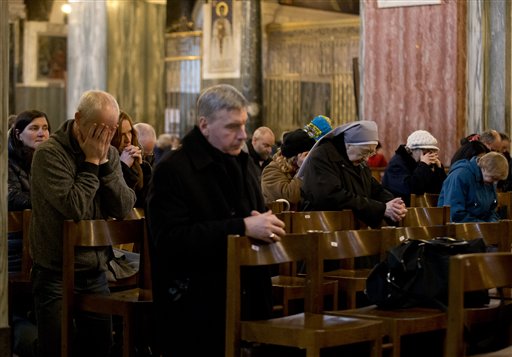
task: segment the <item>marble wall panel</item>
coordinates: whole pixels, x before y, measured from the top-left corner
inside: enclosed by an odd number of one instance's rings
[[[419,129],[429,130],[438,140],[441,148],[440,156],[446,165],[458,146],[457,119],[457,50],[459,45],[457,41],[457,0],[446,0],[440,5],[399,7],[379,10],[375,1],[365,0],[363,6],[362,72],[362,119],[377,121],[379,128],[379,134],[387,158],[391,157],[399,144],[405,143],[409,133]]]

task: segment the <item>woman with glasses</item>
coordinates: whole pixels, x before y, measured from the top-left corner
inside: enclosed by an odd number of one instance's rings
[[[388,191],[373,177],[370,169],[367,165],[367,159],[374,154],[378,141],[377,126],[376,122],[363,120],[348,123],[334,129],[317,142],[300,168],[298,176],[303,178],[302,194],[303,198],[303,210],[335,210],[352,209],[356,218],[371,227],[378,227],[382,225],[384,218],[397,222],[404,218],[407,211],[402,198],[396,198]]]
[[[438,206],[450,205],[450,216],[452,222],[491,222],[498,221],[499,217],[496,210],[497,204],[496,184],[507,177],[509,168],[507,160],[501,153],[495,152],[490,152],[480,157],[474,157],[469,160],[463,159],[456,162],[450,169],[448,176],[444,182],[441,191],[438,202]]]
[[[400,145],[391,159],[384,173],[382,180],[382,185],[396,196],[394,197],[401,197],[408,207],[410,204],[410,194],[421,195],[425,193],[439,194],[443,183],[446,177],[446,172],[439,158],[438,140],[427,131],[423,130],[418,130],[410,134],[405,145]]]

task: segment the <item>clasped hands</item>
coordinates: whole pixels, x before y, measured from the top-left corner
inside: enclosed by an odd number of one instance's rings
[[[398,222],[402,220],[405,216],[407,212],[407,210],[406,206],[404,202],[401,198],[398,197],[386,202],[386,208],[385,213],[384,215],[389,218],[396,222]]]
[[[131,167],[135,161],[138,161],[140,165],[142,162],[142,151],[139,147],[132,145],[127,145],[123,150],[120,155],[120,160],[125,163],[128,167]]]
[[[275,242],[280,240],[280,236],[284,236],[286,233],[284,229],[285,226],[284,222],[279,219],[270,211],[264,213],[260,213],[257,211],[252,211],[251,216],[244,218],[245,228],[245,235],[257,239],[270,243]]]

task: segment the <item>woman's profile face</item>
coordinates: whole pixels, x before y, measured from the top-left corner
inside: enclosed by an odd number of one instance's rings
[[[365,161],[367,161],[369,157],[375,154],[376,144],[366,144],[362,145],[346,144],[346,149],[347,155],[349,159],[354,165],[358,165]]]
[[[22,142],[24,146],[34,149],[49,138],[49,130],[48,123],[45,117],[39,117],[32,120],[25,128],[21,133],[18,133],[18,139]]]
[[[121,124],[121,137],[119,151],[123,151],[126,147],[132,144],[132,132],[133,128],[128,120],[123,120]]]
[[[489,184],[493,184],[499,181],[500,181],[500,177],[498,177],[491,172],[483,168],[481,169],[484,183]]]

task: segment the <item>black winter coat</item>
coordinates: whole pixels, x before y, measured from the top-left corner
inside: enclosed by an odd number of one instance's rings
[[[183,139],[181,148],[162,158],[154,168],[147,199],[147,214],[150,237],[154,300],[161,322],[159,328],[178,339],[201,335],[200,339],[193,343],[194,352],[201,353],[201,348],[208,349],[210,355],[223,355],[224,317],[226,296],[227,234],[245,234],[244,218],[250,215],[251,210],[265,211],[264,203],[254,165],[250,164],[248,154],[242,151],[237,158],[224,154],[209,144],[198,128],[194,127]],[[266,271],[247,271],[248,276],[241,284],[249,299],[255,298],[253,306],[249,301],[245,309],[245,318],[268,318],[272,307],[270,273]],[[202,320],[201,325],[208,326],[208,334],[194,333],[192,323],[195,317]],[[186,345],[182,340],[168,343],[171,350],[181,342]],[[237,175],[233,175],[234,166],[241,168]],[[238,159],[241,165],[231,165]]]
[[[355,166],[347,157],[343,135],[339,135],[333,138],[325,138],[310,152],[304,166],[302,192],[304,200],[303,211],[311,210],[315,211],[324,210],[335,210],[352,209],[357,218],[372,227],[380,226],[384,217],[387,201],[393,199],[393,195],[382,187],[383,186],[372,177],[371,171],[365,163]]]
[[[9,141],[8,160],[8,211],[17,211],[31,208],[30,189],[30,168],[33,152],[33,150],[27,147],[18,148],[14,148]]]
[[[140,164],[142,172],[143,178],[143,184],[142,188],[136,188],[139,178],[138,172],[121,161],[121,165],[123,173],[123,176],[127,185],[132,189],[133,189],[136,195],[136,200],[135,207],[145,208],[145,205],[148,188],[152,173],[152,167],[147,161],[143,160],[141,164]]]
[[[431,166],[421,162],[416,162],[412,156],[407,151],[404,145],[400,145],[391,159],[385,171],[382,179],[382,183],[384,187],[393,193],[395,197],[401,197],[408,207],[410,204],[410,194],[419,194],[430,193],[439,194],[446,176],[444,167]]]

